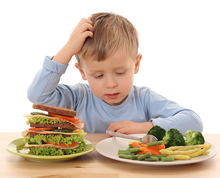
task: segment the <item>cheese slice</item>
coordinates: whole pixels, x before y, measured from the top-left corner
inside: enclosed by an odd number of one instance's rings
[[[47,131],[39,131],[27,130],[22,132],[22,136],[25,137],[30,133],[46,134],[54,134],[61,135],[59,134],[66,135],[73,135],[80,134],[84,134],[84,133],[83,129],[76,129],[78,130],[74,130],[73,132],[61,132]]]
[[[79,134],[83,134],[85,132],[81,129],[77,129],[77,130],[72,131],[74,132],[62,132],[48,131],[41,131],[41,133],[50,134],[58,134],[71,135]],[[36,134],[36,131],[35,132]]]

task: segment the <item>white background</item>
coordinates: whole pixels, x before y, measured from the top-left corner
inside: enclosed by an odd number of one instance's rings
[[[93,13],[104,11],[117,13],[127,18],[132,22],[139,32],[140,44],[139,52],[143,55],[139,73],[135,77],[135,85],[148,87],[169,99],[174,101],[185,107],[193,110],[201,117],[204,124],[204,129],[203,133],[220,133],[219,124],[220,76],[219,64],[220,54],[220,1],[204,0],[193,1],[195,0],[151,1],[127,1],[120,0],[102,1],[93,0],[71,1],[42,0],[34,1],[24,0],[4,1],[0,0],[0,61],[1,68],[0,72],[1,82],[0,93],[1,113],[0,132],[20,132],[28,128],[24,115],[32,111],[32,104],[27,98],[27,89],[37,72],[42,66],[45,55],[55,55],[63,46],[67,41],[71,31],[83,17],[87,18]],[[84,82],[81,78],[79,72],[74,68],[75,58],[69,64],[68,69],[61,79],[60,83],[73,84],[77,82]]]

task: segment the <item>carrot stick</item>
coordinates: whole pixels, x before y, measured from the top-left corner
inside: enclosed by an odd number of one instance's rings
[[[144,151],[146,148],[147,147],[140,147],[140,151]]]
[[[140,144],[136,142],[133,142],[132,145],[133,148],[136,147],[140,146]]]
[[[146,148],[148,148],[158,150],[158,151],[162,149],[165,149],[165,144],[161,144],[163,145],[151,146]]]
[[[143,147],[147,148],[147,145],[143,143],[142,145],[141,143],[141,147]]]
[[[147,148],[142,152],[146,153],[151,152],[152,155],[160,155],[160,152],[159,151],[154,149]]]

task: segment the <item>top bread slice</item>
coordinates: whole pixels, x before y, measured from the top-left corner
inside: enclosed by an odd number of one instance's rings
[[[33,104],[33,108],[36,109],[42,110],[43,111],[47,111],[51,113],[62,115],[67,116],[76,116],[76,114],[77,112],[73,110],[59,107],[55,106],[45,105],[37,104]]]

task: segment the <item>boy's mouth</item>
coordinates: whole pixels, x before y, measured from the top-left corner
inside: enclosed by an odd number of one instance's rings
[[[119,93],[115,93],[113,94],[106,94],[106,96],[110,99],[114,99],[118,97]]]

